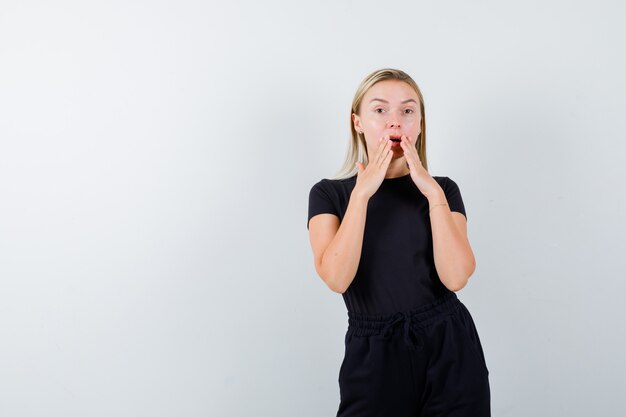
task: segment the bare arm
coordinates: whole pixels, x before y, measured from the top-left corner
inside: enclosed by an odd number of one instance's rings
[[[322,214],[312,217],[309,224],[310,239],[315,258],[315,267],[318,274],[332,291],[344,293],[347,289],[356,275],[361,255],[368,202],[369,198],[362,195],[355,189],[352,193],[342,223],[334,214]]]
[[[450,211],[449,206],[440,204],[447,204],[445,194],[442,190],[429,199],[431,224],[433,241],[434,260],[437,272],[443,284],[452,291],[458,291],[466,285],[475,268],[475,259],[467,235],[466,217],[461,213]]]
[[[388,135],[380,139],[376,150],[366,168],[362,163],[357,162],[358,168],[356,183],[351,193],[344,217],[340,224],[338,217],[333,214],[325,213],[314,216],[309,220],[309,233],[315,259],[315,267],[318,274],[332,291],[343,293],[348,289],[356,274],[360,260],[363,242],[367,210],[369,200],[379,187],[383,180],[392,158],[391,143]]]

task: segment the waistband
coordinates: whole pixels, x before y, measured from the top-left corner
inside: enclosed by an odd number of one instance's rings
[[[348,312],[349,330],[353,331],[355,336],[368,336],[382,334],[387,339],[393,332],[394,327],[399,324],[403,324],[404,332],[404,339],[407,345],[414,349],[421,349],[423,345],[423,329],[430,324],[446,315],[451,314],[459,308],[462,303],[454,292],[450,291],[431,303],[412,310],[403,311],[387,315],[368,315],[352,312]]]

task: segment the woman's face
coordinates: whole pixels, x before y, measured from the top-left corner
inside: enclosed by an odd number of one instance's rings
[[[411,86],[401,80],[384,80],[373,85],[364,96],[359,109],[360,115],[353,113],[352,117],[355,129],[364,133],[369,156],[377,149],[379,138],[386,136],[398,139],[402,136],[410,136],[413,144],[421,131],[421,116],[418,96]],[[403,151],[399,141],[392,143],[393,159],[403,157]]]

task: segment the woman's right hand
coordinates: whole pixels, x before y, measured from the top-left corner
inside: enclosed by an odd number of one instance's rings
[[[357,162],[358,171],[356,184],[353,191],[368,199],[377,191],[385,177],[389,165],[393,155],[391,148],[392,142],[387,135],[380,138],[378,146],[372,158],[370,158],[366,168],[361,162]]]

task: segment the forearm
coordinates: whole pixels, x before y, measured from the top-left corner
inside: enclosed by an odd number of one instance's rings
[[[443,284],[452,291],[458,291],[464,287],[475,268],[475,261],[470,244],[456,224],[449,207],[443,189],[428,199],[429,203],[431,227],[432,231],[434,259],[437,272]],[[443,203],[447,205],[438,205]]]
[[[345,292],[354,278],[359,264],[361,255],[368,202],[368,198],[360,196],[357,192],[353,191],[350,198],[344,217],[335,236],[323,254],[321,263],[323,272],[326,277],[326,283],[333,291],[341,293]]]

